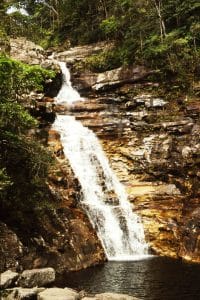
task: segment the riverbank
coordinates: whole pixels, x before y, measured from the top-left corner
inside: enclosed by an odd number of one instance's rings
[[[2,300],[13,300],[15,299],[26,300],[76,300],[82,299],[83,300],[139,300],[138,298],[124,294],[112,293],[104,293],[92,295],[84,291],[77,292],[76,290],[67,287],[63,288],[53,287],[45,288],[45,286],[53,286],[55,279],[55,270],[52,268],[46,268],[42,269],[25,270],[21,274],[8,270],[1,274],[0,275],[1,280],[0,283],[0,295]]]

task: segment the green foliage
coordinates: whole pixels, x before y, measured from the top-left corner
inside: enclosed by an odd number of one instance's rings
[[[46,182],[49,166],[52,162],[52,156],[35,140],[34,136],[29,134],[29,130],[37,127],[37,122],[28,112],[25,108],[26,103],[24,93],[28,93],[33,89],[42,90],[42,83],[48,78],[52,77],[54,74],[37,66],[29,66],[6,57],[2,56],[0,58],[0,148],[0,209],[2,218],[7,218],[6,213],[9,209],[12,220],[18,217],[23,218],[25,210],[33,211],[38,203],[42,202],[48,193]],[[19,224],[23,219],[18,219]]]
[[[113,15],[108,18],[102,21],[100,25],[100,29],[104,32],[107,37],[111,37],[113,39],[116,35],[120,26],[120,23],[115,16],[114,17]]]
[[[85,62],[85,66],[92,71],[97,72],[101,72],[115,68],[119,67],[122,63],[122,59],[121,59],[119,51],[114,49],[110,49],[112,50],[106,50],[99,54],[91,55],[93,56],[88,57]]]
[[[0,94],[2,98],[9,99],[12,101],[19,98],[21,94],[27,93],[31,90],[35,90],[42,91],[43,89],[43,84],[47,78],[51,78],[55,75],[54,72],[43,69],[39,66],[30,66],[6,57],[4,56],[0,56],[0,83],[1,81],[0,90]]]
[[[5,130],[9,127],[10,131],[18,133],[26,131],[29,128],[35,127],[37,125],[37,121],[20,105],[17,103],[8,102],[4,101],[5,102],[0,103],[0,130]]]
[[[0,169],[0,194],[4,195],[2,194],[6,192],[4,191],[12,184],[9,177],[6,173],[6,172],[5,168],[1,168],[3,169]]]
[[[51,161],[51,157],[43,147],[37,142],[22,135],[17,135],[9,131],[4,131],[0,130],[0,141],[1,149],[0,164],[1,168],[6,169],[6,172],[13,181],[22,184],[34,184],[41,181],[41,180],[45,180],[48,172],[48,166]]]

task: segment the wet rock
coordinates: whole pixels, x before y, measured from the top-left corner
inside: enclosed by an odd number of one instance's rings
[[[17,279],[18,279],[19,275],[18,273],[14,272],[10,271],[12,270],[9,270],[5,271],[6,272],[0,274],[0,287],[1,289],[5,289],[10,287],[13,286]]]
[[[25,270],[20,276],[18,283],[21,287],[27,287],[29,288],[37,286],[40,287],[45,286],[55,281],[55,270],[52,268],[42,268],[44,269],[39,269]]]
[[[75,291],[71,289],[67,288],[63,289],[59,288],[49,288],[38,294],[38,300],[73,300],[77,300],[80,298],[78,293]]]

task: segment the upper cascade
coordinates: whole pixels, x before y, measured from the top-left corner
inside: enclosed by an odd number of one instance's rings
[[[70,73],[68,68],[67,67],[65,62],[58,62],[62,72],[62,86],[56,98],[55,99],[55,103],[60,104],[71,104],[76,101],[80,101],[83,100],[80,95],[72,86]]]

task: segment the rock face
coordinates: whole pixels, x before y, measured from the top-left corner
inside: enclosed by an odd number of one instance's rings
[[[156,90],[158,86],[138,84],[127,84],[105,94],[103,91],[96,96],[74,104],[64,110],[74,114],[77,119],[90,128],[98,135],[109,158],[112,167],[126,187],[130,199],[137,211],[142,217],[145,229],[146,237],[152,250],[156,253],[173,257],[181,257],[188,260],[200,261],[199,230],[199,215],[197,211],[199,205],[200,193],[199,158],[200,132],[199,113],[194,104],[195,112],[188,109],[187,103],[182,100],[176,99],[169,101],[149,91]],[[140,91],[146,89],[148,93],[140,92],[136,94],[135,89]]]

